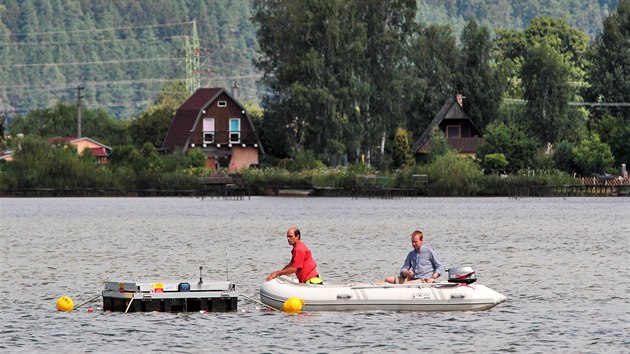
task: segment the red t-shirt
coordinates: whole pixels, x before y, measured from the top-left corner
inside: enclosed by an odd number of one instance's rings
[[[308,280],[318,275],[316,269],[317,265],[313,259],[311,252],[304,243],[300,241],[295,244],[293,248],[292,253],[291,266],[297,268],[296,275],[300,283],[304,283]]]

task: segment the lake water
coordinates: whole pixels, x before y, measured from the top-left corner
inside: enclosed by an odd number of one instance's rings
[[[630,198],[423,198],[388,200],[372,199],[255,197],[240,201],[186,198],[0,198],[1,273],[0,350],[4,352],[142,352],[161,350],[172,352],[416,352],[455,353],[520,352],[627,353],[630,346]],[[259,305],[241,298],[238,313],[104,313],[101,300],[67,313],[55,310],[56,299],[67,294],[78,304],[100,294],[105,281],[179,279],[197,279],[202,265],[204,280],[232,280],[240,294],[259,299],[258,290],[267,274],[287,264],[291,251],[284,234],[292,224],[301,228],[303,240],[313,252],[323,279],[336,282],[377,280],[396,273],[410,248],[409,234],[416,228],[425,231],[425,243],[435,248],[446,267],[470,265],[477,271],[478,282],[508,296],[508,301],[484,312],[421,313],[417,312],[344,312],[288,314],[261,309]]]

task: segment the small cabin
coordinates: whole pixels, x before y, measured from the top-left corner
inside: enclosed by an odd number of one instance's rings
[[[191,149],[201,149],[206,157],[206,167],[211,169],[228,168],[231,172],[259,164],[259,155],[265,153],[251,119],[245,109],[229,92],[222,88],[200,88],[180,106],[172,120],[161,150],[168,153],[180,150],[185,152]]]
[[[449,147],[458,151],[459,156],[476,158],[477,149],[483,142],[483,137],[470,118],[463,110],[463,96],[459,94],[448,99],[423,133],[413,144],[412,149],[413,153],[426,153],[430,152],[432,144],[432,134],[433,128],[437,126],[445,135]]]
[[[112,148],[97,141],[87,137],[73,138],[75,137],[56,137],[48,140],[49,145],[64,145],[64,144],[72,146],[76,149],[78,154],[82,154],[86,151],[95,157],[100,163],[105,164],[109,163],[109,157],[112,151]]]

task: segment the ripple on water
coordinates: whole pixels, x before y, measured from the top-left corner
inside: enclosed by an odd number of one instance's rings
[[[218,199],[170,198],[0,198],[3,252],[3,290],[0,339],[0,348],[17,351],[102,352],[164,351],[175,352],[295,352],[305,350],[319,352],[396,352],[413,351],[484,352],[621,352],[630,346],[626,332],[629,321],[628,294],[619,290],[630,288],[630,280],[609,269],[628,263],[630,226],[625,220],[630,213],[628,198],[514,199],[496,198],[425,198],[390,200],[329,198],[254,198],[240,202],[228,202]],[[258,299],[258,290],[266,274],[285,265],[291,256],[284,232],[290,225],[300,226],[305,243],[312,249],[325,281],[346,282],[379,280],[397,273],[410,247],[408,234],[417,227],[426,232],[426,243],[434,248],[447,266],[472,265],[480,282],[508,296],[508,301],[489,311],[477,313],[342,312],[293,315],[263,310],[241,300],[238,307],[247,312],[174,314],[162,313],[131,314],[79,311],[60,313],[54,309],[56,299],[67,294],[78,304],[99,294],[106,280],[197,279],[201,265],[204,279],[232,279],[240,293]],[[416,339],[410,348],[409,335]]]

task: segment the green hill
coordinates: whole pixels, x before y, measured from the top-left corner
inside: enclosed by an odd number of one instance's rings
[[[117,118],[127,119],[143,111],[155,98],[165,82],[198,77],[201,86],[237,87],[236,96],[244,102],[259,98],[256,82],[261,76],[251,63],[257,52],[255,29],[250,22],[253,6],[249,0],[4,0],[0,4],[0,114],[9,117],[37,108],[48,107],[59,101],[73,103],[77,101],[78,87],[83,86],[83,103],[91,108],[101,108]],[[574,0],[418,0],[418,22],[450,24],[457,33],[466,21],[473,17],[493,28],[524,28],[531,19],[537,16],[563,17],[592,38],[601,30],[602,19],[617,6],[618,0],[583,1]],[[197,54],[199,59],[198,69],[190,65]],[[195,27],[198,34],[199,48],[195,44]]]

